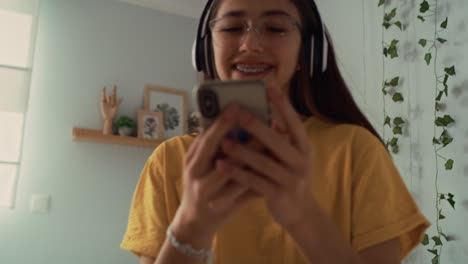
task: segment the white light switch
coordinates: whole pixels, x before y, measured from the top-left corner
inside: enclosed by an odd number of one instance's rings
[[[50,208],[50,195],[40,194],[33,194],[31,200],[30,209],[31,213],[40,214],[48,213]]]

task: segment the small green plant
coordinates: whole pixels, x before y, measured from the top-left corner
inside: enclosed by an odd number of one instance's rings
[[[126,127],[133,129],[136,125],[134,120],[127,116],[122,116],[115,120],[114,124],[117,129],[119,128]]]

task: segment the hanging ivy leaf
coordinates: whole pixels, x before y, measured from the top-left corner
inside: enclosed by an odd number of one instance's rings
[[[445,169],[447,170],[451,170],[453,169],[454,161],[451,159],[449,159],[445,164]]]
[[[438,144],[443,144],[443,147],[445,147],[453,142],[454,139],[450,135],[447,131],[447,130],[444,129],[444,131],[441,135],[439,140],[437,140]]]
[[[433,235],[432,239],[435,243],[436,246],[438,246],[442,245],[442,240],[441,242],[440,237],[434,236]]]
[[[394,25],[395,25],[401,30],[403,30],[402,25],[403,24],[399,21],[395,22]]]
[[[432,259],[432,264],[439,264],[440,262],[439,261],[440,257],[441,256],[437,255]]]
[[[388,115],[385,119],[384,126],[387,125],[390,127],[391,127],[391,119]]]
[[[388,48],[385,47],[383,50],[383,53],[385,57],[388,57]]]
[[[425,39],[420,39],[418,43],[423,47],[425,47],[427,43],[427,40]]]
[[[454,210],[455,208],[455,202],[453,198],[454,198],[454,195],[450,193],[448,194],[449,198],[447,200],[452,207]]]
[[[428,66],[429,64],[430,66],[430,63],[432,59],[432,52],[431,54],[430,52],[426,54],[424,60],[425,58],[425,60]]]
[[[444,118],[443,118],[446,125],[446,126],[450,125],[450,124],[455,122],[455,120],[449,115],[445,115]]]
[[[429,243],[429,238],[427,234],[425,234],[423,239],[421,243],[423,244],[421,245],[427,246]]]
[[[403,102],[404,100],[403,95],[400,93],[395,93],[392,98],[393,101],[396,102]]]
[[[397,45],[399,42],[399,40],[393,39],[391,43],[387,50],[387,54],[391,56],[392,59],[397,57],[399,56],[398,53]],[[384,51],[385,53],[385,50]]]
[[[447,199],[447,200],[454,210],[455,208],[455,201],[451,198]]]
[[[390,22],[396,15],[396,11],[397,9],[395,8],[390,11],[392,12],[388,12],[390,13],[384,15],[384,21],[386,22]]]
[[[439,215],[439,220],[442,220],[446,218],[441,212]]]
[[[444,93],[443,91],[440,91],[437,97],[436,96],[436,101],[440,101]]]
[[[398,126],[403,124],[406,122],[400,117],[396,117],[393,122],[394,124],[394,125]]]
[[[420,4],[420,12],[423,13],[427,12],[428,11],[430,7],[429,3],[425,0]]]
[[[380,6],[385,4],[385,0],[380,0],[378,6],[379,8]]]
[[[447,17],[444,22],[441,23],[440,27],[444,29],[446,29],[448,24],[448,17]]]
[[[449,68],[445,68],[445,72],[449,75],[452,76],[456,75],[456,73],[455,66],[453,66]]]
[[[399,82],[399,77],[396,77],[392,79],[388,84],[388,86],[390,86],[394,87],[398,86]]]
[[[445,115],[442,119],[442,117],[438,117],[435,122],[436,126],[443,127],[445,127],[456,121],[449,115]]]
[[[440,194],[440,199],[443,200],[445,199],[445,195],[444,194]]]
[[[393,59],[399,57],[398,52],[396,47],[392,47],[389,49],[389,53],[388,54],[390,55],[391,59]]]
[[[441,144],[439,140],[434,137],[433,140],[433,144],[436,145],[440,145]]]
[[[402,127],[398,126],[395,126],[393,129],[393,134],[396,135],[402,135]]]
[[[398,154],[399,153],[398,138],[395,137],[393,138],[388,142],[386,146],[387,146],[388,149],[389,145],[392,149],[392,151],[394,154]]]
[[[422,16],[418,15],[417,18],[423,22],[425,22],[425,18]]]
[[[442,139],[443,147],[445,147],[453,142],[454,139],[451,137],[445,137]]]
[[[437,39],[441,44],[445,44],[443,43],[447,42],[447,40],[442,38],[437,38]]]
[[[437,249],[427,249],[428,251],[435,255],[439,254],[438,253]]]
[[[389,29],[391,26],[392,25],[388,22],[385,22],[381,25],[383,25],[385,29]]]

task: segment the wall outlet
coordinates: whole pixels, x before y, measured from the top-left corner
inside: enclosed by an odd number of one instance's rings
[[[31,213],[36,214],[44,214],[49,212],[50,208],[50,199],[51,201],[50,195],[40,194],[33,194],[31,198],[30,209]]]

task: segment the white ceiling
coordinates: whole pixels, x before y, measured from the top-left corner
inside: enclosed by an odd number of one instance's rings
[[[198,18],[200,15],[205,4],[207,0],[120,0],[120,1],[129,3],[144,7],[149,8],[155,9],[160,11],[176,15],[193,18]]]

